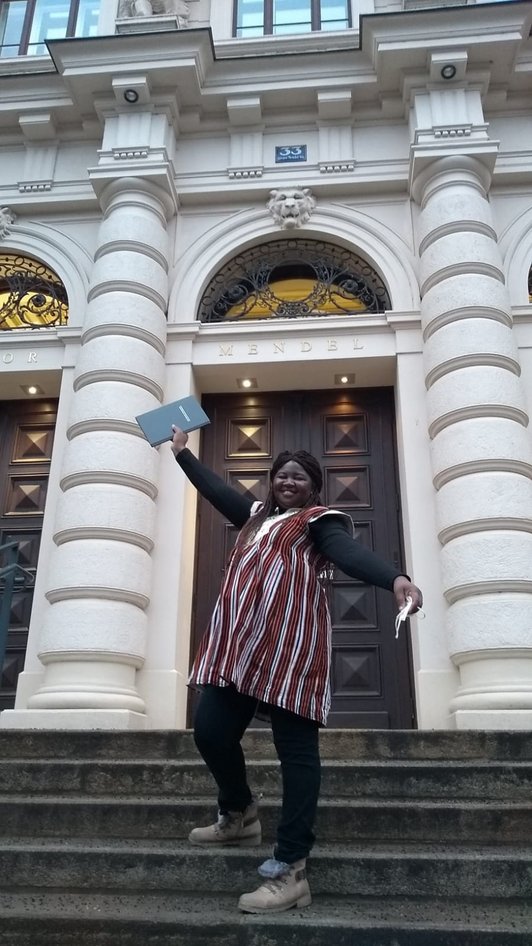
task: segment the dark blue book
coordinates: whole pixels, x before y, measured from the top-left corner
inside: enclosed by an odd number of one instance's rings
[[[192,395],[137,416],[136,420],[149,443],[155,447],[166,441],[171,441],[173,437],[172,425],[179,427],[187,433],[208,424],[210,420],[196,399]]]

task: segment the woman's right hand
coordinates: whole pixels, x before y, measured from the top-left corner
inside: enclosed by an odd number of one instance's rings
[[[188,436],[182,429],[175,425],[172,425],[173,437],[171,444],[171,449],[176,457],[186,446],[188,441]]]

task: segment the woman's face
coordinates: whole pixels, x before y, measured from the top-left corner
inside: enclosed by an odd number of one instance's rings
[[[304,507],[308,501],[313,490],[313,484],[310,476],[301,465],[294,460],[290,460],[279,469],[272,480],[272,490],[275,501],[280,508],[285,510],[293,508]]]

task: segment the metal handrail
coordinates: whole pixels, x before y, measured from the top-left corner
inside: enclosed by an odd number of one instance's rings
[[[0,545],[0,555],[7,556],[7,563],[0,567],[0,580],[5,579],[0,606],[0,679],[3,668],[8,636],[12,599],[14,591],[21,587],[25,588],[34,583],[34,574],[18,563],[19,545],[16,540]],[[22,575],[22,581],[19,580]]]

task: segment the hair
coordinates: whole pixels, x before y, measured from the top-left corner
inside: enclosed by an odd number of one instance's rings
[[[309,497],[303,508],[307,508],[317,505],[321,505],[321,498],[320,494],[323,483],[323,477],[320,465],[316,458],[305,450],[294,451],[282,451],[273,462],[270,472],[270,487],[262,508],[248,520],[240,531],[237,541],[238,546],[247,544],[259,530],[265,520],[275,513],[277,506],[273,493],[272,484],[277,472],[290,461],[295,461],[305,470],[311,479],[313,488]]]

